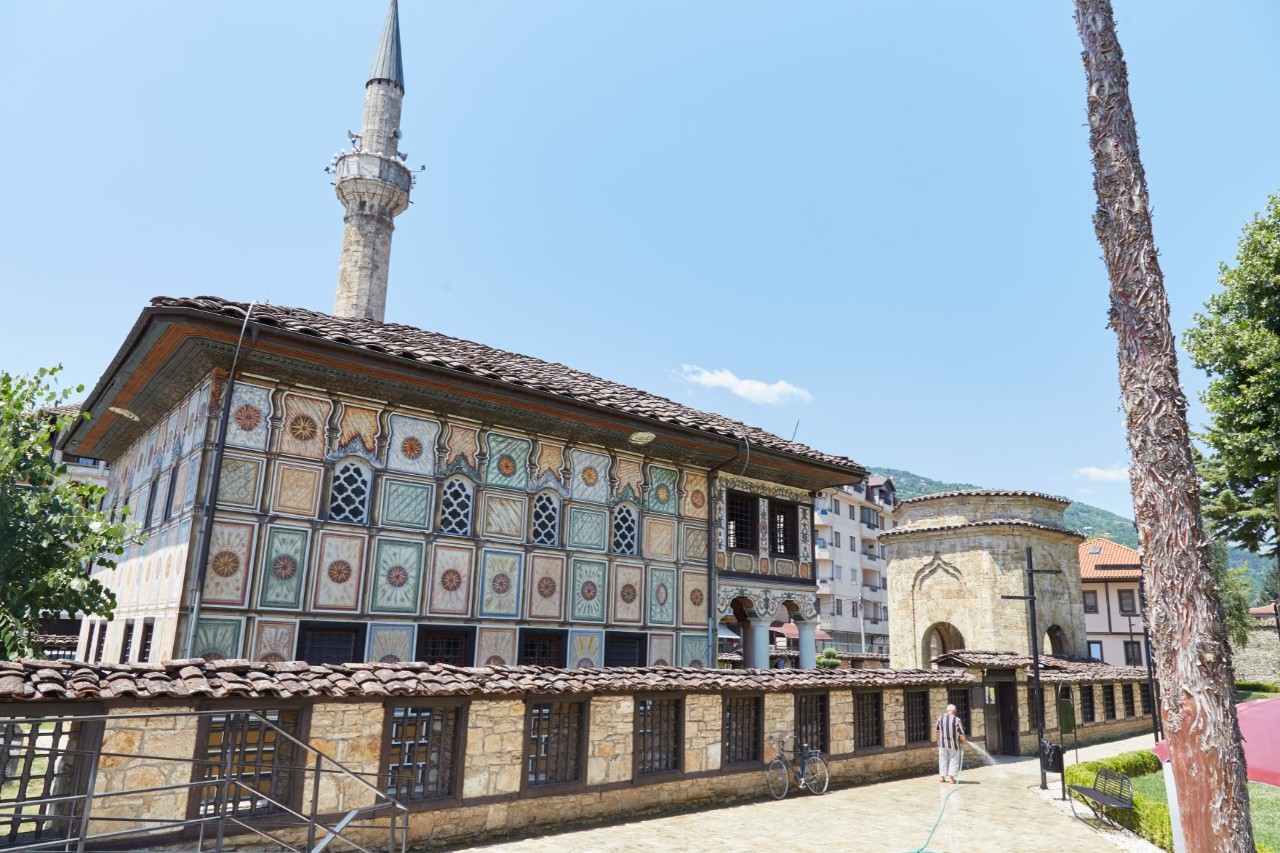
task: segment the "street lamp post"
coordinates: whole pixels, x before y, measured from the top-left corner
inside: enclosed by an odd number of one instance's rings
[[[1032,548],[1028,546],[1025,551],[1026,555],[1026,594],[1021,596],[1003,595],[1002,599],[1027,601],[1029,610],[1030,649],[1032,658],[1034,693],[1032,700],[1037,721],[1037,748],[1041,751],[1040,772],[1040,790],[1047,790],[1047,774],[1043,757],[1044,727],[1044,706],[1040,673],[1039,650],[1040,643],[1037,629],[1034,582],[1034,574],[1061,574],[1061,570],[1036,570],[1033,566]]]

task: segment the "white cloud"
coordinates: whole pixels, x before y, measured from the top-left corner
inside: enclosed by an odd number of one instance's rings
[[[1129,479],[1129,468],[1125,466],[1115,466],[1108,468],[1103,468],[1088,466],[1075,469],[1075,476],[1094,482],[1123,482]]]
[[[684,364],[681,369],[680,377],[687,382],[711,388],[723,388],[740,397],[754,403],[774,405],[780,404],[793,400],[808,402],[813,399],[810,392],[782,379],[769,383],[754,379],[741,379],[728,369],[709,370],[693,365]]]

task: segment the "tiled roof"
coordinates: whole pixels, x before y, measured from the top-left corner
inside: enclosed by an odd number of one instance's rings
[[[858,653],[838,652],[837,657],[841,660],[871,660],[888,662],[888,654],[872,653]],[[769,653],[771,659],[786,657],[790,659],[799,657],[799,651],[795,649],[781,650],[771,646]],[[727,662],[740,662],[744,659],[740,652],[724,652],[719,655],[719,660]]]
[[[304,309],[262,304],[254,306],[251,322],[316,337],[333,343],[391,355],[438,368],[478,376],[655,421],[748,442],[762,448],[799,457],[862,474],[862,467],[848,458],[827,454],[730,418],[701,411],[643,391],[609,381],[559,364],[408,326],[362,318],[342,318]],[[189,298],[155,297],[152,306],[194,309],[243,319],[248,305],[210,296]]]
[[[1067,683],[1115,681],[1145,681],[1147,677],[1146,669],[1134,667],[1118,667],[1096,661],[1080,659],[1067,655],[1042,655],[1040,657],[1041,680],[1046,682]],[[951,666],[986,669],[997,668],[1025,668],[1029,670],[1033,660],[1028,656],[1010,652],[996,652],[976,650],[956,650],[936,657],[932,660],[941,666]]]
[[[238,660],[207,662],[200,658],[154,664],[94,665],[73,661],[26,660],[0,663],[0,702],[205,697],[216,699],[296,697],[348,697],[587,694],[657,691],[711,692],[734,691],[788,692],[801,689],[945,685],[973,681],[965,673],[953,670],[836,669],[832,670],[734,670],[658,667],[643,668],[565,669],[526,666],[465,668],[424,663],[316,665],[299,662],[271,664]]]
[[[72,415],[79,414],[82,408],[83,402],[76,402],[54,407],[44,410],[49,414],[55,417],[61,417],[65,415]]]
[[[1103,538],[1099,538],[1080,543],[1078,551],[1081,580],[1137,580],[1141,575],[1140,555],[1136,550]],[[1103,566],[1113,566],[1118,568],[1099,568]]]
[[[931,500],[967,496],[1010,497],[1034,497],[1059,502],[1065,505],[1071,503],[1070,499],[1045,493],[1021,490],[981,489],[968,489],[943,492],[920,496],[902,501],[903,504],[910,504],[919,503]]]
[[[37,636],[35,645],[43,649],[73,649],[77,647],[79,640],[78,635],[64,635],[42,634]]]
[[[991,519],[954,523],[916,526],[912,525],[902,526],[879,534],[879,538],[885,538],[917,533],[945,531],[956,531],[978,527],[1000,527],[1011,526],[1029,528],[1063,533],[1079,537],[1084,537],[1081,533],[1067,528],[1052,526],[1017,518]]]

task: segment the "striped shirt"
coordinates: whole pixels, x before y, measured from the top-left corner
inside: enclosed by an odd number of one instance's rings
[[[938,734],[938,744],[941,749],[960,749],[959,737],[966,734],[961,720],[958,715],[946,713],[940,717],[935,727]]]

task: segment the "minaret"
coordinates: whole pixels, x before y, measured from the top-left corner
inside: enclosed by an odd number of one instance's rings
[[[337,293],[334,314],[341,317],[362,317],[384,321],[393,219],[407,208],[414,176],[403,163],[405,156],[398,151],[399,126],[404,87],[396,0],[392,0],[366,86],[363,117],[360,135],[350,134],[353,150],[340,152],[330,167],[336,175],[336,194],[346,209]]]

